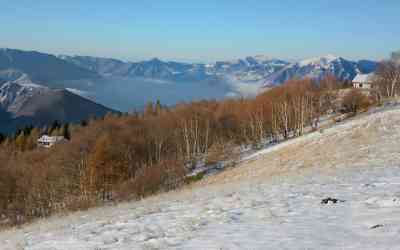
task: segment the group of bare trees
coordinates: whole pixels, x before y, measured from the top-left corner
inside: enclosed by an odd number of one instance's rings
[[[318,118],[320,114],[319,104],[324,96],[321,96],[313,81],[307,79],[305,80],[292,80],[286,83],[285,87],[275,89],[269,94],[273,94],[279,97],[271,103],[272,109],[271,115],[272,117],[271,132],[272,137],[276,140],[281,136],[286,139],[292,134],[294,136],[301,136],[304,132],[304,128],[311,125],[313,120]]]
[[[236,145],[254,144],[267,139],[279,140],[303,134],[305,128],[327,110],[332,109],[338,82],[332,78],[326,78],[318,84],[311,80],[294,80],[264,93],[252,99],[244,99],[217,101],[202,101],[178,105],[172,108],[163,107],[159,102],[147,105],[145,112],[128,115],[109,114],[102,119],[96,119],[80,125],[71,125],[67,131],[72,135],[70,142],[47,149],[36,148],[27,142],[21,143],[23,137],[26,141],[37,139],[37,129],[31,129],[32,139],[26,136],[6,140],[0,144],[0,223],[21,223],[31,218],[45,216],[58,211],[79,209],[96,205],[105,201],[138,198],[162,190],[167,190],[183,184],[187,171],[199,161],[214,162],[222,159],[227,155],[232,156],[231,151]]]
[[[378,100],[380,100],[385,97],[392,98],[400,94],[400,54],[399,52],[393,53],[391,59],[386,61],[381,62],[378,67],[377,71],[373,80],[374,89],[377,96]]]

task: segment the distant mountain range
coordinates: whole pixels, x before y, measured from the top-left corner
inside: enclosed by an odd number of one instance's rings
[[[138,62],[124,62],[119,60],[84,56],[59,56],[59,58],[71,63],[75,65],[99,74],[105,77],[143,78],[174,81],[213,81],[217,80],[216,76],[207,71],[207,67],[203,64],[193,64],[173,62],[165,62],[155,58],[148,61]]]
[[[278,59],[273,59],[263,56],[248,57],[232,61],[221,61],[211,64],[195,64],[165,61],[155,58],[147,61],[137,62],[126,62],[116,59],[85,56],[69,56],[63,55],[57,56],[31,51],[25,51],[10,49],[0,49],[0,79],[15,80],[23,76],[27,76],[34,82],[45,86],[60,85],[61,83],[85,80],[95,81],[101,77],[141,78],[174,81],[195,81],[216,82],[228,79],[245,82],[262,82],[266,85],[277,85],[293,78],[321,78],[327,74],[331,74],[342,80],[352,80],[357,73],[369,73],[375,70],[377,63],[369,60],[353,61],[331,55],[314,58],[292,63]]]
[[[316,79],[320,79],[326,75],[331,74],[342,80],[351,80],[359,73],[369,73],[375,70],[377,66],[376,62],[367,60],[353,61],[331,55],[290,63],[284,60],[258,56],[230,61],[221,61],[210,64],[187,63],[163,61],[156,58],[147,61],[135,62],[128,62],[115,59],[84,56],[58,56],[32,51],[26,51],[11,49],[0,49],[0,120],[17,119],[42,124],[54,118],[65,121],[76,121],[94,115],[98,116],[112,110],[104,106],[108,106],[118,110],[125,111],[142,108],[146,102],[159,99],[165,104],[172,105],[178,102],[202,99],[254,95],[268,87],[276,86],[290,79],[307,77]],[[66,105],[63,109],[61,104]]]
[[[272,59],[262,56],[249,57],[232,61],[219,61],[213,64],[193,64],[174,62],[164,62],[158,59],[134,63],[111,59],[91,57],[73,56],[60,56],[60,58],[78,66],[97,73],[103,76],[114,76],[131,78],[140,77],[151,79],[182,81],[214,81],[231,80],[243,82],[261,82],[267,86],[281,84],[289,79],[306,77],[316,79],[320,79],[329,74],[335,76],[341,80],[351,80],[359,73],[369,73],[375,70],[377,66],[377,62],[367,60],[353,61],[331,55],[309,59],[293,63],[278,59]]]
[[[288,80],[295,78],[303,79],[302,78],[320,79],[327,75],[334,75],[337,79],[344,80],[353,80],[356,75],[360,73],[370,73],[376,70],[377,62],[365,60],[355,61],[347,60],[341,57],[337,57],[332,55],[328,55],[322,57],[309,59],[287,65],[280,70],[269,75],[265,79],[265,86],[280,84]]]
[[[60,59],[53,55],[41,53],[34,51],[24,51],[12,49],[0,49],[0,78],[10,80],[14,80],[24,74],[28,76],[33,82],[42,84],[43,85],[48,85],[57,81],[74,80],[85,79],[89,78],[92,79],[97,77],[97,73],[85,69]]]

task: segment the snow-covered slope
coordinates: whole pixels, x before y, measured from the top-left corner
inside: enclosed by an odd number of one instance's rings
[[[0,87],[0,107],[5,110],[11,113],[17,114],[23,105],[33,96],[42,92],[50,91],[47,87],[42,86],[32,83],[29,81],[24,82],[22,81],[15,81],[11,82],[7,82],[3,83]]]
[[[400,242],[398,235],[400,228],[400,157],[398,153],[400,146],[400,107],[396,106],[383,108],[328,129],[289,141],[275,149],[271,148],[254,155],[250,162],[206,179],[190,188],[157,196],[138,202],[129,203],[77,213],[64,217],[55,217],[21,228],[0,233],[0,244],[3,249],[51,250],[64,249],[216,249],[398,249]],[[320,204],[326,198],[338,199],[337,203]]]

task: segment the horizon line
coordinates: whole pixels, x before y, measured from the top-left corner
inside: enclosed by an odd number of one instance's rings
[[[335,53],[326,53],[321,55],[297,58],[288,58],[282,57],[268,56],[267,54],[257,53],[253,55],[242,56],[238,56],[230,59],[223,59],[204,61],[205,60],[188,59],[169,58],[163,57],[152,57],[150,56],[145,58],[139,59],[124,59],[120,57],[84,54],[76,53],[53,53],[50,51],[46,51],[35,49],[14,48],[6,46],[0,46],[0,50],[14,50],[28,52],[33,52],[55,56],[59,58],[63,56],[78,57],[89,57],[103,59],[107,59],[116,60],[127,63],[137,63],[149,61],[154,60],[158,60],[166,62],[177,62],[181,63],[202,64],[210,64],[220,62],[227,62],[236,61],[241,59],[245,59],[249,57],[255,58],[258,57],[264,57],[268,60],[281,60],[290,63],[295,63],[300,62],[306,60],[314,59],[326,57],[335,57],[344,59],[350,61],[361,61],[366,60],[370,61],[379,62],[385,60],[385,58],[376,59],[372,59],[364,57],[360,58],[352,58],[339,55]],[[390,55],[391,51],[387,54]]]

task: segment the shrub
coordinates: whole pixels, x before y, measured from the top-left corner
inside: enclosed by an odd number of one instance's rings
[[[359,112],[360,110],[367,109],[371,104],[371,103],[370,99],[359,90],[357,89],[353,89],[347,93],[344,97],[342,102],[343,108],[344,106],[345,111],[355,113]]]

